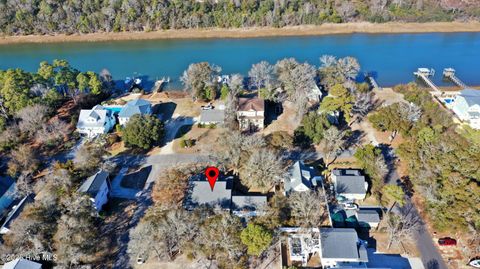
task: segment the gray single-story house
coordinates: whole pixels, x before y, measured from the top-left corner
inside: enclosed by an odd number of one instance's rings
[[[5,234],[9,232],[10,232],[11,225],[20,215],[23,211],[26,206],[31,203],[34,202],[33,196],[31,195],[27,195],[14,206],[8,214],[4,222],[0,228],[0,234]]]
[[[368,255],[366,246],[360,242],[356,230],[351,228],[322,228],[320,231],[320,257],[323,268],[340,267],[344,266],[353,267],[357,266],[362,267],[368,262]]]
[[[335,191],[337,196],[341,196],[346,199],[351,200],[362,200],[365,198],[368,187],[368,183],[366,182],[365,177],[361,174],[359,170],[349,169],[334,169],[331,174],[331,178],[333,183],[335,187]]]
[[[3,265],[3,269],[40,269],[42,268],[42,264],[25,259],[21,258],[21,259],[18,258],[16,259],[6,263]]]
[[[231,201],[232,183],[230,178],[223,178],[221,175],[216,182],[213,191],[211,188],[209,183],[206,178],[203,174],[199,174],[191,177],[189,182],[189,186],[187,192],[184,202],[184,207],[188,210],[192,210],[200,206],[205,206],[210,207],[216,210],[230,210],[231,205]]]
[[[246,195],[238,196],[234,195],[232,198],[232,213],[240,217],[249,217],[262,215],[265,213],[265,209],[267,205],[267,196],[254,196]]]
[[[373,210],[359,209],[360,210],[356,211],[356,216],[359,226],[364,227],[374,228],[378,227],[378,226],[380,222],[380,217],[377,211]]]
[[[313,190],[314,187],[317,186],[318,181],[322,182],[321,181],[321,177],[314,176],[314,171],[313,167],[306,166],[303,161],[297,161],[291,166],[289,173],[289,178],[284,179],[284,191],[286,195],[292,192],[301,192]]]
[[[0,177],[0,218],[5,215],[7,210],[15,200],[15,185],[14,180],[10,177]]]

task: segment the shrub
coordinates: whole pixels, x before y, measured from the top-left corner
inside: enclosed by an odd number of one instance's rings
[[[157,118],[153,116],[149,115],[134,115],[129,121],[126,125],[123,132],[123,138],[126,145],[133,147],[141,148],[146,150],[158,145],[159,145],[164,135],[164,126],[162,122]]]
[[[272,241],[272,236],[271,232],[262,226],[249,223],[246,228],[242,231],[240,236],[242,243],[246,245],[248,254],[258,256],[265,250],[269,247]]]

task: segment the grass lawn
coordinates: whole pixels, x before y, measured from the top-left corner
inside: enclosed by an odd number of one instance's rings
[[[174,152],[179,153],[192,153],[197,152],[214,144],[218,137],[223,132],[222,128],[216,128],[212,129],[208,128],[200,128],[196,125],[192,126],[188,126],[188,128],[191,128],[189,132],[183,135],[183,139],[192,139],[196,140],[195,145],[190,148],[182,148],[180,145],[181,137],[178,135],[184,133],[187,128],[187,126],[184,130],[180,129],[176,136],[180,138],[175,139],[173,146]]]

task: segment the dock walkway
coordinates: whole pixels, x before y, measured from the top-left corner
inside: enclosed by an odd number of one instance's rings
[[[453,83],[462,88],[468,88],[468,86],[459,79],[455,74],[455,69],[451,68],[445,68],[443,72],[444,77],[450,79]]]
[[[367,74],[365,77],[367,81],[371,84],[371,86],[375,89],[381,90],[383,88],[379,87],[379,86],[377,82],[376,81],[373,76]]]
[[[441,91],[438,86],[435,85],[432,80],[430,80],[429,76],[433,76],[435,72],[433,69],[423,68],[419,68],[418,71],[414,72],[414,75],[420,78],[431,88],[435,91],[439,93],[441,93]]]

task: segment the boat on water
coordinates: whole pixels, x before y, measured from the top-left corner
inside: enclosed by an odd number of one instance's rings
[[[132,91],[135,89],[143,90],[142,89],[142,79],[141,79],[137,77],[126,77],[125,81],[124,82],[125,85],[128,90],[128,91]]]

